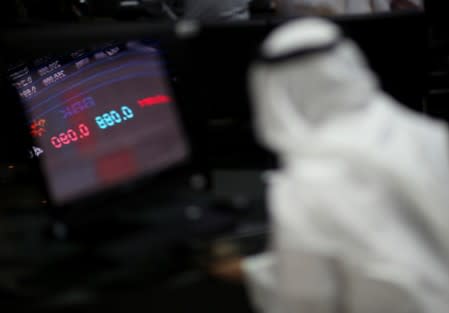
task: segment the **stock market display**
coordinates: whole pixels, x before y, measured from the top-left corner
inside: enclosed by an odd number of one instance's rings
[[[121,44],[109,44],[94,48],[75,51],[63,56],[53,57],[47,56],[29,63],[21,63],[10,67],[9,79],[18,92],[29,121],[30,134],[35,138],[34,152],[41,160],[51,195],[55,203],[62,204],[84,197],[136,178],[163,170],[185,159],[189,151],[176,109],[161,51],[157,44],[153,43],[133,41]]]

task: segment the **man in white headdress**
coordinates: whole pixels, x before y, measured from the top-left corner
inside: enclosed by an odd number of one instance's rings
[[[356,313],[399,312],[442,313],[449,312],[449,192],[449,142],[445,125],[407,110],[381,91],[376,80],[355,45],[341,35],[335,25],[316,19],[307,19],[288,24],[273,32],[263,45],[262,58],[249,71],[257,133],[261,141],[279,156],[280,168],[269,179],[269,205],[273,230],[271,250],[265,254],[243,260],[226,261],[212,269],[216,275],[232,278],[245,277],[255,306],[261,313],[327,313],[333,312]]]

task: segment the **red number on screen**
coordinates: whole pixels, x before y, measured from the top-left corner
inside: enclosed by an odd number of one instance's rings
[[[62,144],[58,137],[52,137],[51,140],[52,145],[57,149],[60,149],[62,146]]]
[[[50,139],[51,143],[56,149],[60,149],[64,145],[68,145],[79,140],[87,137],[90,136],[90,131],[88,127],[84,124],[80,124],[77,128],[78,132],[76,130],[70,129],[65,132],[60,133],[58,136],[55,136]]]
[[[78,140],[78,136],[74,130],[70,129],[67,132],[67,134],[69,138],[72,142],[76,142]]]
[[[84,124],[80,124],[78,127],[80,134],[84,137],[88,137],[90,134],[89,128],[85,125]]]
[[[63,144],[67,145],[71,143],[71,141],[67,135],[66,133],[61,133],[60,135],[59,133],[59,138]]]

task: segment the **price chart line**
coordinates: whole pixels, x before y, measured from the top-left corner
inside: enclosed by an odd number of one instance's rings
[[[131,65],[139,65],[142,67],[148,67],[149,70],[159,65],[159,62],[150,62],[136,61],[132,61],[123,64],[119,66],[112,69],[99,72],[98,73],[80,81],[79,82],[68,87],[56,93],[42,101],[38,103],[33,105],[25,111],[28,113],[32,112],[46,103],[60,96],[68,91],[72,89],[80,86],[94,79],[99,78],[104,75],[113,73],[118,71]],[[63,81],[59,81],[58,84],[61,82]],[[49,90],[44,90],[47,91]]]
[[[154,74],[156,73],[150,73],[146,71],[144,72],[139,72],[131,74],[132,75],[122,76],[118,78],[109,80],[99,84],[99,85],[87,89],[80,93],[75,96],[69,98],[54,106],[53,106],[33,118],[38,119],[66,104],[74,99],[90,94],[91,92],[101,88],[103,88],[111,84],[135,78],[144,77],[157,77],[161,75],[160,73]]]

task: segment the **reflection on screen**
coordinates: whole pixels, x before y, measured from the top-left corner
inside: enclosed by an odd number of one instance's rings
[[[178,118],[159,48],[155,44],[139,42],[130,42],[126,44],[114,44],[91,50],[80,50],[63,57],[53,58],[48,57],[36,60],[31,64],[20,64],[10,69],[10,78],[20,95],[29,119],[31,135],[35,138],[36,145],[34,149],[42,159],[43,167],[53,199],[57,204],[62,204],[144,175],[160,171],[187,158],[188,148]]]

